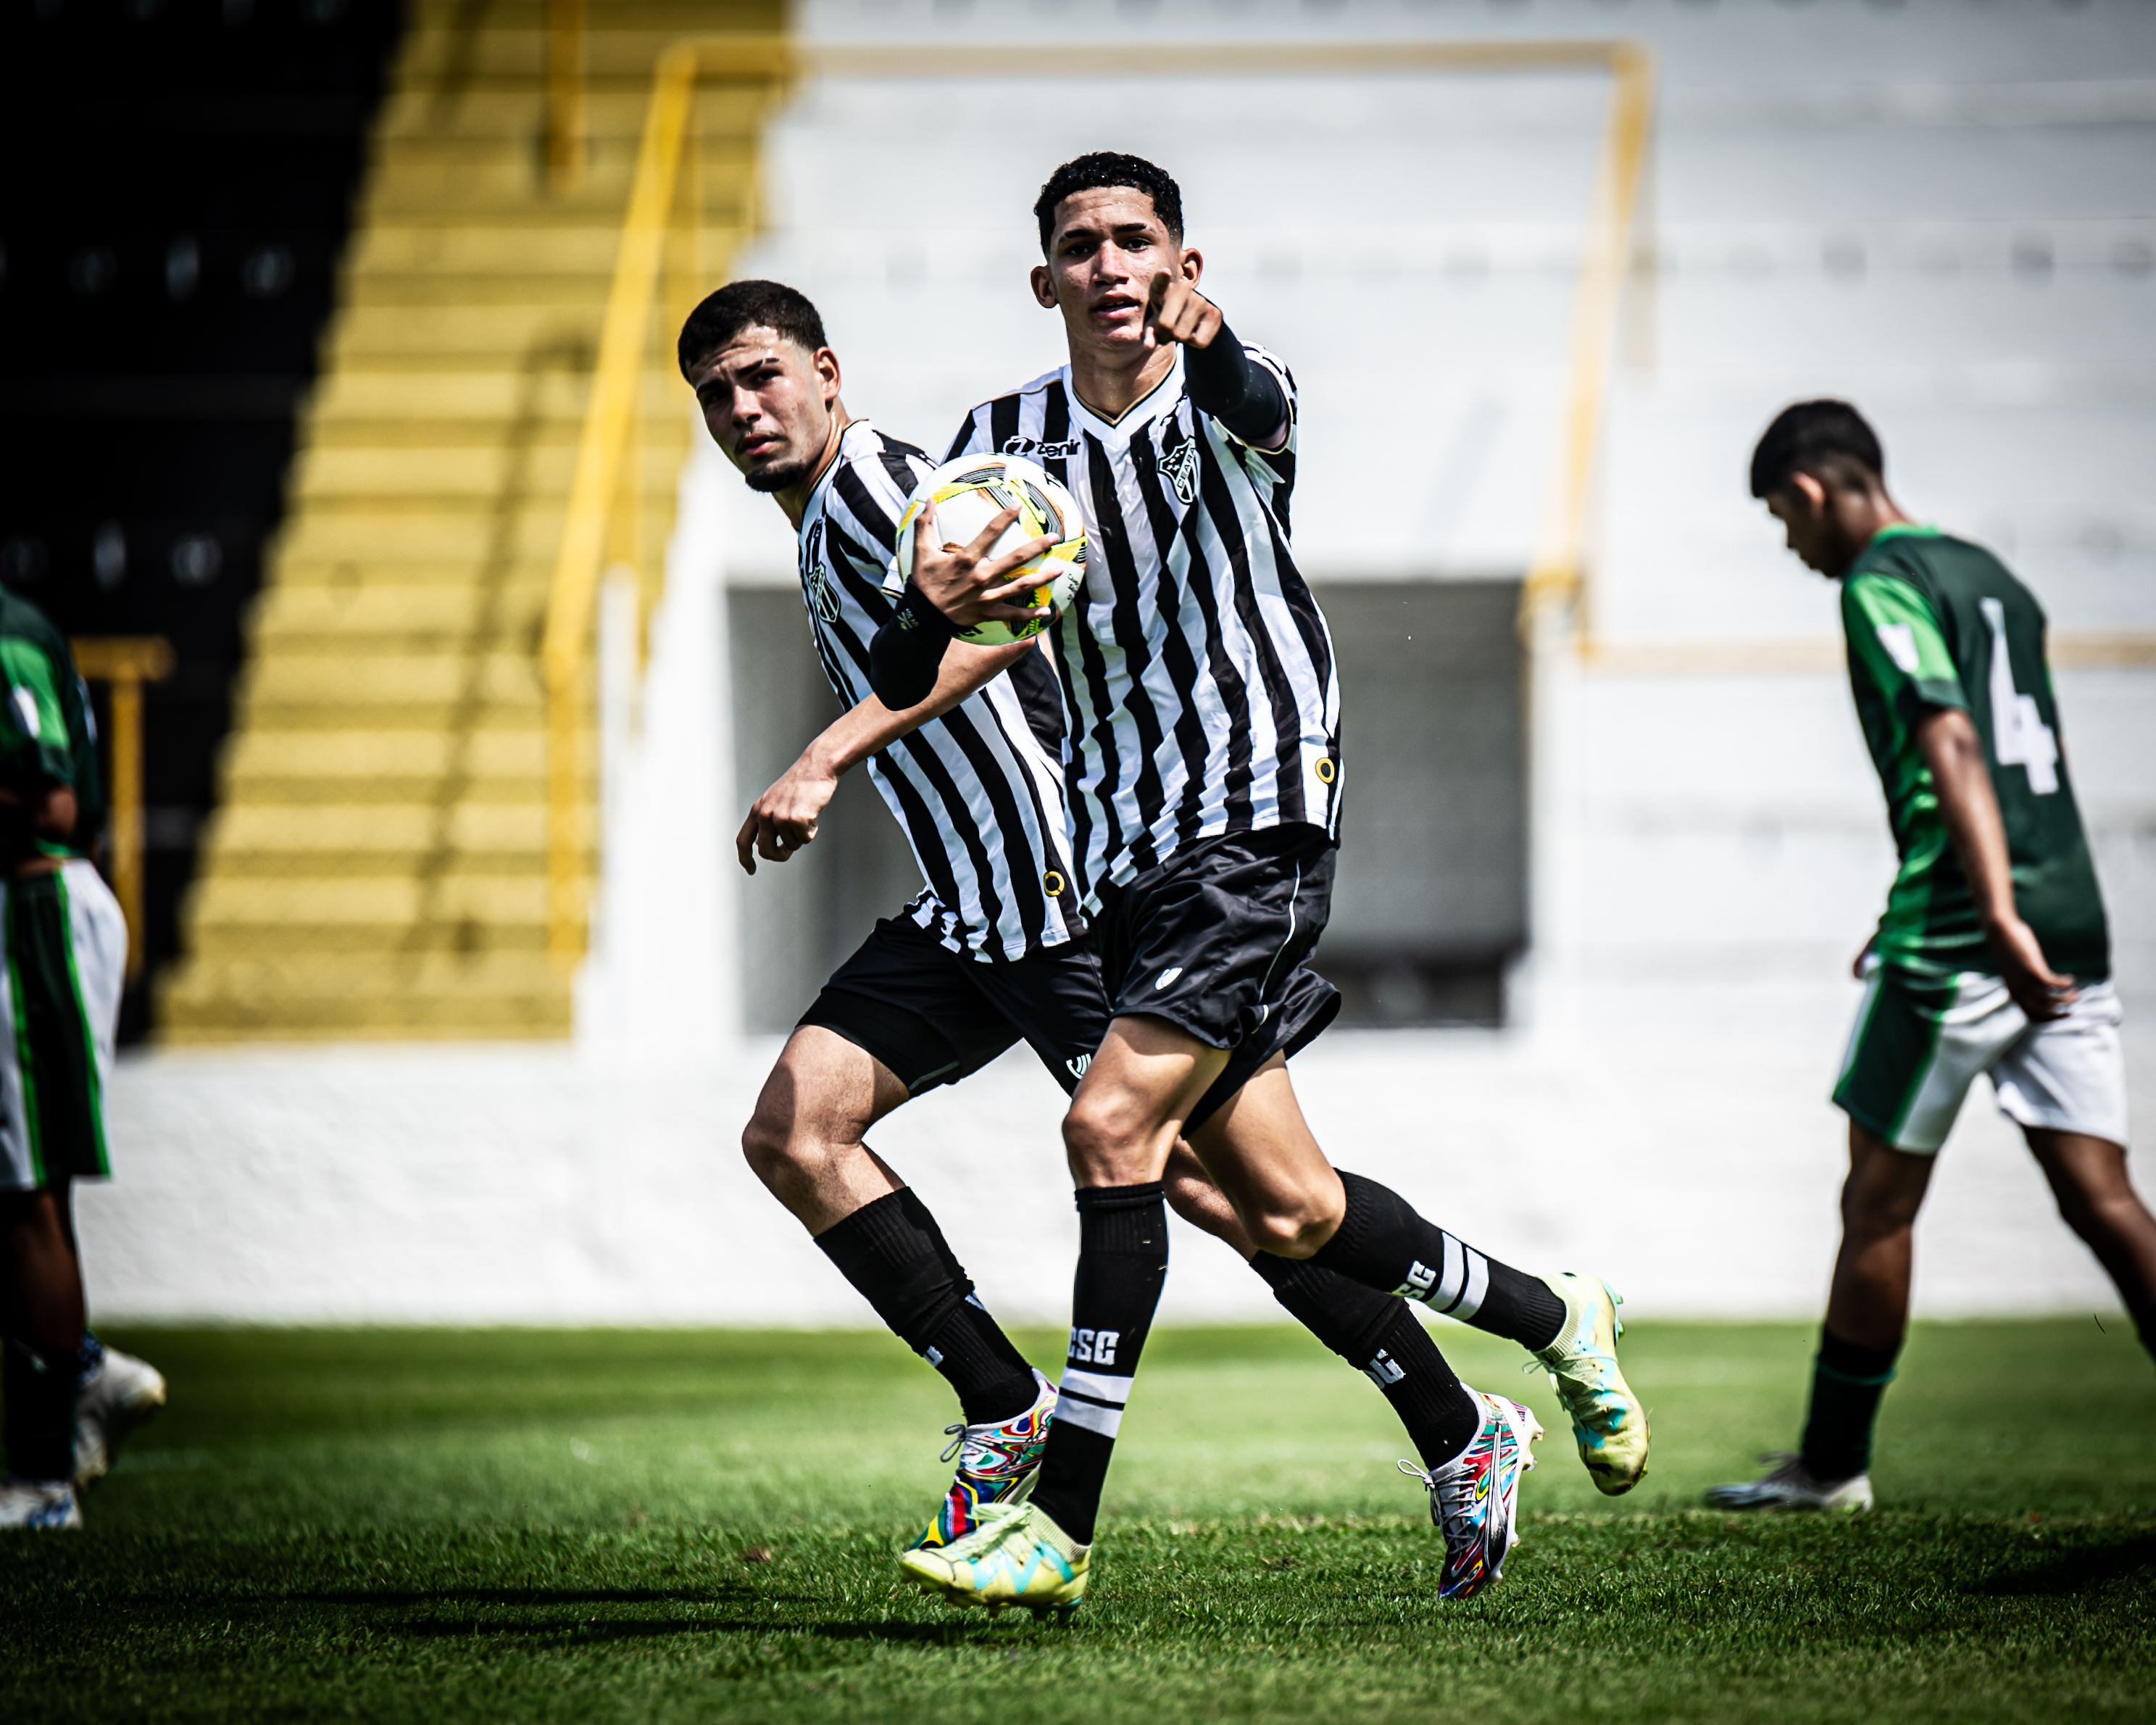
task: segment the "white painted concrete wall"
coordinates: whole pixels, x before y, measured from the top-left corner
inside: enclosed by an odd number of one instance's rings
[[[2068,629],[2156,629],[2156,11],[2128,0],[1911,0],[1907,5],[1351,0],[1337,5],[810,0],[811,34],[877,41],[1631,34],[1651,44],[1662,70],[1656,206],[1661,259],[1650,347],[1618,381],[1596,512],[1596,629],[1614,643],[1830,640],[1832,593],[1789,561],[1743,483],[1750,442],[1777,406],[1802,393],[1850,393],[1880,422],[1897,487],[1912,510],[1998,545]],[[1024,297],[1033,188],[1062,156],[1104,146],[1153,152],[1182,177],[1213,287],[1240,332],[1283,351],[1304,388],[1301,554],[1321,578],[1517,571],[1546,489],[1569,284],[1604,95],[1586,79],[1378,83],[811,85],[776,130],[767,238],[742,264],[810,291],[846,364],[849,406],[935,448],[971,403],[1056,362],[1055,326]],[[732,1143],[773,1046],[733,1038],[729,919],[755,913],[724,853],[747,788],[726,784],[721,582],[792,582],[784,523],[706,454],[693,464],[602,926],[576,1049],[247,1052],[133,1058],[115,1083],[119,1181],[81,1202],[95,1298],[110,1313],[270,1319],[852,1322],[870,1316],[742,1169]],[[1297,1063],[1305,1101],[1338,1162],[1385,1179],[1501,1255],[1604,1270],[1645,1313],[1815,1313],[1831,1249],[1840,1122],[1824,1101],[1855,992],[1845,969],[1880,905],[1892,851],[1844,686],[1833,673],[1625,676],[1587,670],[1558,689],[1549,718],[1532,1027],[1508,1032],[1334,1034]],[[1056,1152],[1057,1094],[1022,1055],[902,1111],[876,1142],[927,1194],[998,1310],[1057,1322],[1075,1232]],[[1917,1307],[1932,1313],[2110,1307],[2107,1286],[2055,1219],[2025,1156],[1979,1095],[1948,1149],[1922,1235]],[[2067,740],[2118,935],[2138,1121],[2156,1088],[2156,674],[2085,669],[2059,677]],[[1178,1235],[1171,1317],[1270,1316],[1263,1290],[1217,1247]]]

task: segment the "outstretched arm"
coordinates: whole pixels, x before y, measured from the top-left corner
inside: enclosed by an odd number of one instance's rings
[[[822,812],[835,793],[838,781],[852,766],[952,709],[1037,645],[1032,640],[988,649],[952,641],[928,698],[896,712],[874,695],[866,697],[814,739],[793,766],[756,801],[737,838],[737,856],[746,873],[756,873],[756,856],[784,863],[814,839]]]
[[[2035,935],[2020,916],[2014,897],[2010,855],[1999,810],[1985,759],[1984,746],[1968,711],[1958,707],[1933,707],[1917,722],[1917,738],[1933,778],[1942,814],[2002,978],[2014,1000],[2033,1023],[2060,1019],[2076,997],[2070,978],[2051,971]]]

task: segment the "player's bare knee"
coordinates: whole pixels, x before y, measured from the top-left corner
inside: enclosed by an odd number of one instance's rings
[[[833,1154],[832,1134],[817,1113],[782,1102],[776,1104],[768,1095],[761,1099],[742,1134],[742,1151],[752,1168],[767,1186],[790,1174],[812,1173]]]
[[[1335,1230],[1338,1218],[1327,1214],[1315,1195],[1282,1194],[1267,1194],[1260,1202],[1245,1205],[1242,1221],[1256,1249],[1281,1257],[1304,1260],[1316,1253]]]
[[[1159,1177],[1142,1132],[1134,1130],[1127,1111],[1113,1096],[1104,1101],[1081,1095],[1066,1114],[1062,1127],[1066,1157],[1074,1180],[1082,1187],[1141,1183]]]
[[[2071,1189],[2056,1194],[2061,1218],[2077,1237],[2092,1245],[2130,1235],[2146,1215],[2143,1205],[2132,1190],[2094,1192]]]
[[[752,1172],[766,1183],[793,1163],[792,1122],[783,1112],[759,1106],[742,1130],[741,1142],[744,1158]]]

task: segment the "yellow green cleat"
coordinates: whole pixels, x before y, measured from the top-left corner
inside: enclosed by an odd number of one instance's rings
[[[1600,1279],[1570,1272],[1541,1278],[1564,1303],[1567,1317],[1555,1343],[1534,1353],[1534,1359],[1549,1373],[1570,1420],[1581,1457],[1599,1491],[1614,1497],[1630,1491],[1646,1471],[1650,1442],[1648,1412],[1627,1385],[1616,1359],[1616,1342],[1624,1331],[1615,1309],[1620,1300]]]
[[[1071,1540],[1048,1516],[1032,1503],[994,1502],[980,1506],[978,1526],[947,1545],[910,1548],[900,1555],[900,1567],[910,1580],[958,1605],[982,1605],[993,1614],[1014,1605],[1035,1612],[1073,1609],[1082,1599],[1087,1583],[1090,1548]]]

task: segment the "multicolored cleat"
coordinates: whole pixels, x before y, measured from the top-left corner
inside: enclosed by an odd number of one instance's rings
[[[1502,1563],[1518,1538],[1517,1528],[1517,1496],[1522,1475],[1536,1465],[1530,1446],[1543,1431],[1530,1409],[1507,1399],[1469,1389],[1483,1411],[1481,1427],[1465,1450],[1435,1471],[1426,1471],[1404,1459],[1398,1464],[1402,1471],[1421,1481],[1430,1493],[1431,1517],[1445,1542],[1445,1557],[1439,1592],[1440,1599],[1466,1599],[1502,1579]]]
[[[926,1590],[941,1594],[953,1604],[984,1606],[993,1615],[1014,1605],[1040,1612],[1074,1609],[1082,1600],[1088,1579],[1090,1546],[1076,1543],[1034,1504],[1004,1502],[982,1506],[978,1526],[947,1546],[911,1548],[899,1558],[901,1572]]]
[[[1039,1394],[1025,1412],[1001,1422],[947,1426],[945,1435],[953,1440],[941,1458],[947,1462],[957,1457],[957,1470],[935,1517],[908,1550],[948,1546],[979,1527],[984,1510],[991,1505],[1023,1503],[1031,1494],[1056,1404],[1058,1390],[1038,1371],[1034,1372]]]
[[[1599,1278],[1566,1272],[1541,1278],[1565,1304],[1566,1317],[1556,1342],[1532,1357],[1548,1373],[1568,1416],[1581,1457],[1598,1489],[1607,1496],[1622,1495],[1636,1485],[1647,1469],[1650,1427],[1646,1410],[1626,1384],[1616,1359],[1616,1342],[1625,1328],[1615,1311],[1622,1299]]]
[[[1758,1481],[1710,1486],[1704,1496],[1712,1507],[1738,1511],[1767,1509],[1856,1513],[1872,1509],[1873,1496],[1867,1473],[1838,1481],[1821,1481],[1811,1475],[1797,1453],[1773,1452],[1761,1459],[1776,1465]]]

